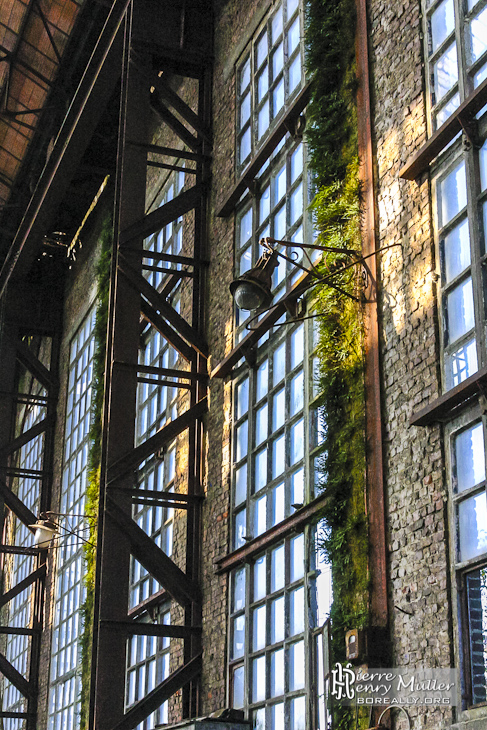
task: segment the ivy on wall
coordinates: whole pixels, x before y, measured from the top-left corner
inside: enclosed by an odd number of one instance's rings
[[[320,403],[325,421],[323,451],[320,466],[320,486],[328,498],[322,514],[329,528],[321,546],[332,566],[333,586],[333,605],[331,611],[333,661],[345,661],[345,632],[352,628],[364,628],[368,622],[368,542],[365,506],[365,420],[363,316],[360,300],[360,283],[356,266],[340,272],[343,255],[328,253],[322,258],[322,274],[338,269],[334,281],[341,291],[328,286],[315,287],[313,304],[319,324]],[[307,0],[307,71],[312,80],[312,96],[307,113],[307,142],[317,191],[311,207],[320,245],[361,250],[359,165],[357,136],[355,42],[356,21],[355,0]],[[350,730],[368,723],[366,718],[356,717],[354,710],[339,705],[334,708],[334,727]]]
[[[82,730],[88,727],[89,703],[91,675],[91,654],[92,646],[96,553],[97,523],[100,483],[100,474],[105,362],[108,312],[110,269],[112,242],[112,229],[111,218],[106,218],[103,224],[99,239],[101,247],[100,257],[97,268],[97,307],[94,332],[95,344],[92,387],[92,414],[90,432],[90,448],[88,460],[87,486],[85,500],[85,513],[89,519],[90,531],[89,542],[84,545],[85,574],[83,579],[86,590],[86,599],[81,607],[82,631],[80,636],[81,656],[81,693],[80,726]]]

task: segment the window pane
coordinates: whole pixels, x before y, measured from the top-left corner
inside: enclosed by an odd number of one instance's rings
[[[284,545],[283,545],[272,551],[271,556],[271,593],[284,587]]]
[[[240,709],[244,707],[244,694],[245,678],[244,667],[240,666],[235,669],[233,675],[233,708]]]
[[[485,480],[485,463],[484,440],[482,423],[477,423],[476,425],[465,430],[456,437],[454,443],[455,463],[456,491],[460,492],[470,488],[480,483]]]
[[[294,473],[291,478],[291,505],[302,505],[304,502],[304,471],[305,470],[301,469]]]
[[[258,445],[264,441],[267,437],[268,433],[268,413],[267,404],[265,404],[260,408],[259,408],[256,414],[256,445]]]
[[[233,599],[232,610],[237,611],[243,609],[245,602],[246,573],[245,568],[241,568],[234,573],[233,578]]]
[[[290,57],[295,49],[299,44],[299,30],[300,32],[299,23],[299,16],[292,25],[288,32],[288,53]]]
[[[258,114],[258,131],[257,136],[259,140],[269,128],[269,102],[267,101],[261,109]]]
[[[285,516],[285,503],[284,484],[282,483],[274,488],[271,493],[271,527],[283,520]]]
[[[474,703],[486,702],[487,650],[487,568],[482,568],[466,575],[466,581],[470,647],[470,661],[472,681],[472,698]]]
[[[458,506],[459,539],[460,551],[460,560],[465,561],[487,552],[487,508],[485,491],[461,502]]]
[[[471,278],[469,278],[453,289],[447,296],[448,330],[449,338],[449,342],[453,342],[474,327],[473,291]]]
[[[266,557],[262,556],[255,561],[254,568],[254,596],[253,594],[254,601],[258,600],[262,598],[266,595]]]
[[[259,221],[261,225],[268,216],[270,212],[270,188],[268,185],[261,195],[259,199]]]
[[[302,459],[304,455],[304,423],[302,419],[291,428],[290,437],[290,449],[291,465],[296,463]]]
[[[255,702],[260,701],[265,699],[266,691],[266,680],[265,661],[265,657],[264,656],[253,659],[252,666],[252,701]]]
[[[267,34],[265,31],[257,43],[257,67],[258,69],[265,59],[266,59],[268,51]]]
[[[246,526],[246,510],[245,509],[237,513],[235,519],[235,549],[245,544],[245,538],[247,533]]]
[[[284,423],[285,419],[285,390],[281,389],[278,393],[274,395],[273,400],[273,409],[272,426],[272,430],[274,431],[281,427]]]
[[[258,608],[253,611],[253,632],[252,647],[254,651],[264,648],[266,644],[266,608],[265,605]]]
[[[285,437],[284,435],[277,439],[273,442],[272,463],[272,477],[275,478],[279,476],[285,469]]]
[[[461,224],[457,226],[444,237],[443,244],[443,248],[445,263],[445,281],[447,283],[457,276],[470,265],[470,245],[468,220],[464,220]]]
[[[290,413],[291,417],[292,416],[297,414],[303,408],[304,400],[304,375],[302,370],[292,379],[291,384]]]
[[[273,357],[273,384],[275,385],[281,381],[284,377],[285,371],[285,342],[275,350]]]
[[[254,505],[254,537],[264,533],[266,530],[266,503],[267,499],[265,495],[257,500]]]
[[[267,484],[267,449],[264,449],[258,453],[255,458],[254,490],[256,493]]]
[[[248,422],[244,421],[236,430],[236,460],[239,461],[246,456],[247,452],[248,444]]]
[[[304,631],[304,587],[301,587],[291,593],[290,598],[290,636],[293,636]]]
[[[240,128],[244,127],[246,122],[249,120],[251,111],[250,97],[250,93],[247,93],[241,102],[240,111]]]
[[[471,21],[470,30],[470,39],[471,61],[473,63],[487,50],[487,8],[484,7]]]
[[[272,20],[272,31],[271,35],[272,39],[273,46],[277,41],[282,32],[283,28],[282,8],[279,8]]]
[[[271,653],[271,696],[274,697],[284,694],[284,648]]]
[[[466,187],[465,165],[463,161],[448,175],[438,184],[438,214],[440,227],[444,226],[450,220],[465,207],[467,202]]]
[[[291,583],[303,577],[304,573],[304,535],[301,534],[291,540],[291,553],[290,576]]]
[[[303,361],[304,353],[304,329],[302,325],[294,331],[291,337],[291,368],[293,369]]]
[[[250,56],[246,61],[243,67],[240,72],[240,94],[242,94],[250,83]]]
[[[301,642],[291,645],[289,652],[289,687],[290,691],[301,689],[305,687],[305,671],[304,648],[304,642]]]
[[[281,43],[272,55],[272,77],[274,82],[277,77],[282,70],[284,62],[283,48],[283,44]]]
[[[282,596],[271,603],[271,635],[270,640],[272,645],[273,644],[284,640],[285,612],[285,598]]]
[[[246,242],[250,240],[252,235],[252,209],[249,209],[242,217],[240,220],[239,231],[239,243],[242,247]]]
[[[290,730],[306,730],[306,706],[305,697],[299,697],[291,700],[291,721]]]
[[[449,91],[458,80],[457,53],[456,44],[452,44],[433,66],[433,74],[435,98],[437,103]]]
[[[233,635],[232,658],[234,659],[243,656],[244,652],[245,644],[245,620],[244,616],[238,616],[233,622]]]
[[[242,503],[246,499],[247,493],[247,463],[244,463],[240,468],[236,470],[235,487],[235,504],[236,506]]]
[[[454,13],[453,0],[444,0],[431,15],[431,34],[432,52],[434,53],[439,47],[454,30]]]
[[[274,90],[273,95],[273,117],[275,117],[284,105],[284,80],[282,78]],[[283,239],[283,235],[278,237]]]
[[[259,367],[257,373],[257,388],[256,399],[259,400],[267,394],[268,386],[268,360],[266,359]]]
[[[436,115],[436,123],[435,128],[439,128],[460,105],[460,98],[459,94],[455,94],[438,112]]]
[[[446,385],[447,389],[454,387],[476,372],[478,368],[476,344],[475,338],[460,347],[453,353],[445,357],[446,377]]]
[[[239,419],[248,411],[249,397],[249,379],[247,378],[240,382],[237,387],[237,419]]]

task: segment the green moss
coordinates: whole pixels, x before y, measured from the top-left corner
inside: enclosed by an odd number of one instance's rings
[[[85,513],[89,517],[90,531],[89,543],[84,546],[85,573],[83,578],[86,590],[86,598],[80,610],[83,628],[80,636],[81,658],[81,695],[80,726],[82,730],[88,727],[89,705],[91,674],[91,654],[93,634],[93,620],[96,554],[97,523],[100,483],[102,420],[107,327],[110,269],[112,242],[112,228],[111,221],[108,217],[104,223],[100,234],[101,254],[97,269],[97,296],[98,300],[94,331],[95,345],[93,369],[92,402],[92,415],[90,433],[90,445],[85,503]]]
[[[335,270],[334,282],[342,291],[324,285],[315,287],[313,305],[319,321],[320,402],[325,422],[323,452],[319,467],[321,488],[328,497],[322,514],[329,528],[321,546],[332,566],[334,600],[331,612],[332,662],[345,660],[345,632],[351,628],[367,626],[369,619],[368,536],[365,506],[365,424],[363,311],[360,302],[360,269],[356,266],[340,272],[340,265],[346,261],[342,254],[324,254],[320,269],[323,275]],[[311,102],[308,111],[307,141],[310,148],[310,164],[318,189],[311,207],[321,245],[351,249],[361,252],[359,165],[357,143],[357,121],[355,97],[355,0],[342,0],[332,3],[321,0],[307,0],[307,68],[313,81]],[[334,727],[349,730],[368,725],[366,716],[355,717],[355,710],[337,704],[334,708]]]

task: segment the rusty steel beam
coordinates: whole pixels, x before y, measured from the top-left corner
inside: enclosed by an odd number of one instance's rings
[[[187,103],[166,83],[163,78],[154,73],[151,76],[151,82],[164,100],[170,105],[192,126],[195,131],[199,133],[204,140],[211,143],[211,134],[209,128],[203,121],[199,115],[194,113]],[[198,140],[196,143],[199,146]]]
[[[193,151],[197,152],[200,148],[200,144],[197,139],[167,107],[156,92],[153,92],[151,99],[151,105],[155,111],[166,125],[170,127],[186,146],[190,147]]]
[[[111,730],[132,730],[160,706],[165,701],[201,673],[202,663],[202,657],[200,653],[187,663],[170,674],[169,677],[160,684],[126,713],[124,718],[115,725],[112,726]]]
[[[126,253],[128,250],[126,245],[135,239],[145,238],[156,232],[179,217],[192,210],[199,204],[206,189],[201,182],[198,182],[187,190],[184,190],[170,201],[148,214],[143,216],[125,228],[120,234],[120,244]],[[151,251],[143,255],[150,256]],[[138,149],[134,144],[130,146]]]
[[[135,635],[165,637],[186,639],[191,637],[194,634],[199,634],[203,631],[201,626],[186,626],[171,624],[151,624],[134,621],[110,621],[108,620],[103,622],[114,630],[129,635]]]
[[[194,328],[180,315],[176,311],[142,275],[134,270],[122,255],[119,255],[119,270],[127,279],[133,287],[147,299],[154,309],[160,312],[163,316],[187,341],[196,351],[205,356],[208,354],[208,349],[206,344],[198,331]]]
[[[158,582],[165,587],[169,594],[179,603],[184,606],[193,601],[199,600],[200,596],[199,589],[136,523],[111,497],[107,497],[106,512],[117,524],[121,529],[130,546],[131,553]]]
[[[369,559],[371,586],[370,591],[370,608],[372,625],[386,627],[388,622],[386,535],[385,508],[385,493],[382,444],[381,381],[381,368],[379,344],[379,316],[377,302],[377,257],[372,255],[368,261],[368,281],[365,310],[365,378],[367,465],[367,504],[369,531]],[[363,254],[368,256],[377,250],[376,233],[372,123],[369,68],[367,17],[367,0],[357,0],[357,27],[356,50],[358,84],[357,97],[357,109],[359,154],[361,161],[360,170],[364,205],[362,230]]]
[[[17,355],[17,358],[21,364],[25,366],[46,390],[51,391],[56,391],[58,386],[58,380],[53,375],[39,360],[28,346],[22,341],[20,340],[15,343]]]
[[[46,563],[43,563],[40,567],[35,570],[29,575],[0,597],[0,607],[5,605],[31,585],[37,580],[46,576]]]
[[[207,398],[205,397],[174,420],[163,426],[151,437],[138,446],[129,450],[118,459],[118,460],[108,467],[108,475],[107,484],[111,485],[122,476],[138,467],[140,463],[158,451],[173,440],[193,423],[196,419],[200,419],[206,413],[208,406]]]
[[[6,458],[15,451],[19,449],[33,439],[46,431],[47,429],[53,425],[55,418],[54,414],[52,414],[48,417],[46,417],[40,422],[23,433],[18,437],[7,444],[4,448],[0,449],[0,459]]]
[[[0,671],[17,689],[25,698],[33,698],[32,688],[29,682],[25,678],[5,657],[1,652],[0,655]]]
[[[30,524],[34,524],[37,520],[37,516],[33,514],[11,489],[10,489],[0,477],[0,493],[4,502],[11,511],[27,526]]]
[[[140,306],[140,310],[143,318],[151,324],[177,351],[187,362],[192,362],[196,353],[187,343],[166,321],[149,303],[142,299]]]

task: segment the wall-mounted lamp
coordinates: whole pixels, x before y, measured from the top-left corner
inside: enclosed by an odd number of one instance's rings
[[[80,535],[78,531],[69,529],[61,525],[59,520],[53,518],[72,518],[77,517],[85,519],[91,519],[85,515],[65,514],[48,511],[41,513],[36,523],[29,525],[30,528],[34,530],[34,546],[44,549],[53,546],[55,539],[64,536],[73,535],[85,543],[93,545]]]
[[[394,244],[377,250],[361,258],[358,252],[352,249],[322,246],[314,244],[305,244],[265,237],[258,242],[265,250],[254,267],[230,283],[230,290],[238,307],[244,310],[265,309],[271,306],[273,295],[271,291],[271,285],[272,275],[280,257],[313,277],[312,285],[321,282],[337,289],[353,299],[357,298],[340,288],[333,280],[336,275],[357,264],[363,263],[366,259],[398,244]],[[275,244],[295,249],[321,251],[341,254],[350,257],[351,261],[343,263],[336,268],[323,275],[317,271],[309,257],[310,268],[305,267],[295,260],[274,248]]]

